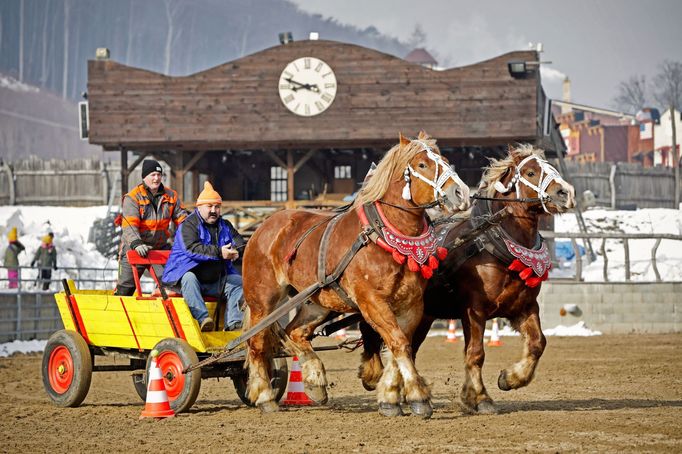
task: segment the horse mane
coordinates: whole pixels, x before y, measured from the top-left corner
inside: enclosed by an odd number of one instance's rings
[[[433,152],[440,155],[440,151],[436,145],[436,140],[428,137],[421,138],[420,138],[403,145],[399,143],[392,147],[386,154],[379,163],[370,178],[364,183],[355,200],[354,206],[360,205],[381,199],[386,193],[391,183],[403,179],[403,172],[412,158],[416,155],[424,150],[423,143],[429,146]]]
[[[494,187],[495,182],[501,180],[509,169],[515,166],[516,162],[522,160],[531,155],[536,155],[545,160],[544,150],[537,148],[530,144],[519,144],[515,147],[509,146],[508,156],[502,159],[491,159],[489,165],[485,170],[482,176],[481,183],[479,187],[479,193],[481,193],[486,197],[493,197],[496,191]]]

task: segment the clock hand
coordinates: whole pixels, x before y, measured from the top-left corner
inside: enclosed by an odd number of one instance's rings
[[[316,84],[304,84],[297,81],[293,80],[293,78],[285,78],[286,81],[293,85],[297,85],[297,87],[292,87],[293,92],[294,91],[298,91],[300,89],[306,89],[314,92],[319,93],[319,89]]]

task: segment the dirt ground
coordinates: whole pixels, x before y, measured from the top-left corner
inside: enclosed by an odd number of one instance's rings
[[[291,453],[320,452],[339,453],[364,452],[473,452],[477,451],[532,452],[682,452],[682,335],[632,335],[583,338],[548,338],[548,347],[540,363],[534,382],[522,390],[503,392],[496,388],[497,373],[521,355],[520,339],[505,337],[503,347],[488,347],[484,376],[489,392],[499,405],[500,415],[463,415],[455,399],[463,378],[462,343],[449,344],[441,337],[427,339],[416,366],[433,385],[434,411],[432,420],[422,420],[409,415],[391,419],[378,415],[374,393],[365,392],[356,376],[359,352],[320,352],[328,372],[330,401],[327,406],[288,409],[273,415],[261,415],[258,410],[241,405],[230,380],[204,379],[199,398],[190,413],[163,420],[137,419],[143,407],[133,388],[129,372],[96,372],[88,396],[80,408],[62,409],[50,404],[41,384],[40,355],[22,355],[0,359],[0,452],[244,452]]]

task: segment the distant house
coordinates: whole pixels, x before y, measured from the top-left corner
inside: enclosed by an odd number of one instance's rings
[[[652,155],[653,165],[659,165],[669,167],[674,167],[675,157],[672,147],[672,132],[671,111],[669,109],[660,115],[660,124],[653,125],[653,151]],[[676,145],[678,152],[680,149],[680,143],[682,140],[682,116],[679,111],[675,111],[676,141]]]
[[[434,58],[426,49],[422,48],[415,48],[404,58],[407,62],[418,64],[431,69],[436,69],[437,65],[437,62]]]

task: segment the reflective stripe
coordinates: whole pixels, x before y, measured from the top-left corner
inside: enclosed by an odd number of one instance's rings
[[[168,398],[165,390],[163,391],[148,391],[147,394],[146,399],[146,403],[161,403],[168,402]]]

